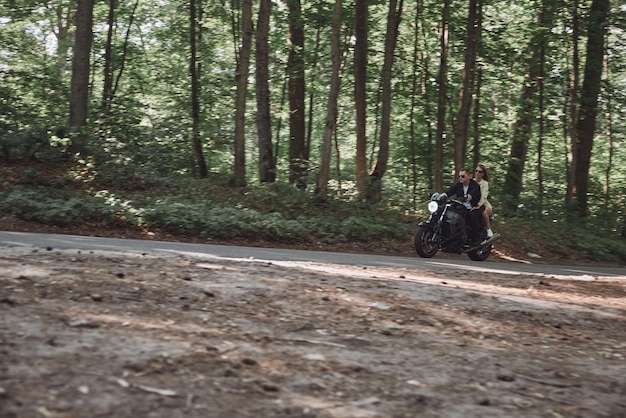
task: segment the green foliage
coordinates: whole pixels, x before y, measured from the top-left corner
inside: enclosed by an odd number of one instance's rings
[[[93,190],[98,181],[70,180],[49,174],[52,170],[36,166],[23,168],[16,180],[20,183],[11,187],[4,178],[4,192],[0,198],[0,213],[9,214],[22,219],[48,225],[68,226],[89,225],[95,233],[100,228],[117,227],[159,230],[190,238],[200,238],[240,242],[248,240],[252,246],[261,241],[286,244],[330,244],[383,242],[397,239],[411,249],[411,237],[420,219],[406,215],[403,209],[382,205],[372,206],[361,202],[337,199],[320,204],[311,194],[280,183],[237,189],[216,185],[210,180],[203,181],[186,178],[169,178],[140,182],[136,179],[120,188]],[[620,263],[626,263],[626,240],[619,237],[625,220],[606,222],[608,211],[593,223],[575,219],[564,221],[558,216],[533,220],[521,217],[494,220],[494,229],[503,235],[507,245],[513,245],[524,252],[557,255],[562,259],[579,261],[583,259]]]
[[[567,222],[547,219],[531,220],[515,218],[496,223],[496,230],[504,235],[517,246],[527,252],[542,254],[542,253],[557,254],[564,260],[571,259],[579,262],[585,259],[616,263],[626,263],[626,240],[620,239],[618,231],[612,230],[607,230],[601,227],[599,223],[594,224],[584,223],[580,220]]]
[[[103,198],[80,195],[70,195],[66,198],[58,197],[59,192],[55,193],[57,197],[51,197],[49,190],[39,188],[35,189],[15,189],[4,195],[0,201],[0,210],[26,220],[55,225],[64,226],[74,223],[78,224],[91,221],[96,221],[103,225],[123,223],[122,208],[110,205]]]
[[[305,238],[306,232],[299,222],[285,219],[282,215],[275,213],[265,214],[249,209],[240,209],[224,207],[211,207],[205,203],[191,204],[185,204],[170,200],[164,200],[156,203],[152,208],[145,210],[142,216],[142,222],[148,227],[157,227],[176,234],[191,234],[206,237],[229,239],[238,238],[252,238],[277,241],[286,241]]]
[[[270,192],[282,188],[278,184],[269,187],[263,186],[248,189],[239,200],[226,190],[212,191],[222,196],[217,199],[189,202],[189,195],[181,195],[157,200],[142,212],[142,223],[148,228],[160,228],[176,234],[190,234],[206,237],[226,239],[251,238],[279,242],[288,242],[306,240],[328,243],[345,242],[349,240],[363,241],[407,236],[411,227],[401,221],[401,217],[390,211],[383,217],[379,208],[359,209],[353,204],[336,202],[330,207],[321,208],[315,204],[312,196],[297,190],[284,196]],[[208,191],[196,193],[196,197]]]

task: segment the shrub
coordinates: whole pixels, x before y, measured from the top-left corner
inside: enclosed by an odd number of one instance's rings
[[[52,197],[46,195],[45,191],[15,189],[8,193],[0,202],[0,210],[26,220],[63,226],[73,223],[80,223],[86,221],[97,221],[105,224],[118,223],[120,219],[120,209],[109,204],[103,198],[90,196]]]

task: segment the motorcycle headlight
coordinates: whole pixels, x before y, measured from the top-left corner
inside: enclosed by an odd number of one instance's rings
[[[428,205],[428,209],[430,213],[435,213],[438,209],[439,206],[437,202],[435,201],[430,201]]]

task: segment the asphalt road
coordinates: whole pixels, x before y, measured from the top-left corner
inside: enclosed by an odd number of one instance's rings
[[[104,251],[177,255],[204,258],[215,258],[277,262],[297,262],[379,267],[434,271],[472,271],[491,272],[495,274],[519,274],[544,276],[597,277],[626,278],[626,267],[600,266],[591,265],[575,266],[540,264],[532,264],[489,260],[481,262],[473,261],[466,257],[451,258],[435,257],[431,259],[422,259],[417,256],[409,257],[343,253],[219,245],[171,242],[144,240],[108,238],[64,235],[12,232],[0,231],[0,247],[35,247],[43,249],[92,251]]]

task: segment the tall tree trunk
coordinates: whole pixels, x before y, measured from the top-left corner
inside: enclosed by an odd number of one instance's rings
[[[611,177],[610,175],[613,168],[613,163],[615,151],[615,142],[613,132],[613,114],[612,101],[614,92],[614,88],[612,87],[611,83],[607,83],[605,88],[604,95],[606,98],[606,136],[608,143],[608,158],[605,171],[604,198],[605,209],[609,207],[611,195]],[[606,54],[604,62],[605,62],[605,68],[606,80],[610,80],[609,61],[609,54]],[[606,51],[608,48],[605,48],[605,53]]]
[[[567,182],[565,200],[566,206],[569,206],[572,202],[575,191],[575,168],[577,165],[578,133],[576,126],[578,118],[579,106],[579,71],[580,67],[579,46],[579,27],[578,0],[572,0],[572,21],[571,25],[572,29],[571,35],[572,43],[572,60],[571,77],[569,89],[569,96],[570,104],[568,113],[570,117],[566,121],[569,142],[566,165],[567,171]]]
[[[342,22],[342,0],[335,0],[331,33],[331,82],[328,100],[327,110],[322,143],[319,175],[315,194],[323,201],[327,200],[328,187],[328,183],[330,176],[330,169],[331,151],[333,135],[336,129],[337,115],[337,104],[341,83],[340,70],[341,72],[341,55],[340,38]]]
[[[304,31],[300,0],[288,0],[287,4],[289,11],[289,42],[290,48],[288,62],[289,88],[290,122],[289,162],[290,170],[289,177],[290,183],[301,189],[307,188],[308,158],[306,154],[305,131],[305,89],[304,66]]]
[[[546,76],[545,71],[545,53],[547,41],[543,36],[540,48],[540,70],[538,78],[538,90],[539,88],[538,101],[539,125],[537,148],[537,163],[536,167],[538,188],[537,193],[537,200],[538,204],[537,209],[537,215],[541,216],[543,209],[544,190],[543,171],[543,144],[545,133],[544,102],[545,102],[544,92],[544,88]]]
[[[440,32],[440,62],[438,76],[437,123],[435,143],[434,186],[436,190],[443,190],[443,146],[445,130],[446,105],[447,97],[447,65],[448,43],[448,35],[450,0],[444,0],[443,4],[441,25]]]
[[[548,36],[552,27],[554,11],[556,6],[551,0],[544,0],[539,11],[538,20],[538,25],[528,45],[529,58],[526,64],[526,69],[516,121],[513,130],[513,139],[510,151],[507,172],[505,176],[503,207],[503,211],[510,215],[516,213],[519,199],[523,186],[523,173],[527,155],[528,145],[531,136],[532,122],[536,114],[535,96],[541,71],[541,47],[544,37]]]
[[[316,89],[310,89],[308,96],[308,112],[306,126],[305,149],[306,160],[310,160],[310,151],[313,132],[313,121],[316,114],[314,105]],[[312,56],[312,62],[307,66],[309,69],[309,78],[314,79],[316,78],[318,71],[319,52],[321,44],[321,39],[322,29],[321,31],[321,25],[316,28],[315,37],[314,50]]]
[[[472,166],[475,167],[481,162],[481,149],[480,145],[481,143],[479,131],[480,111],[480,105],[482,81],[482,69],[479,65],[476,70],[476,80],[475,97],[473,103],[472,129],[473,137],[473,162]]]
[[[421,0],[418,0],[416,10],[414,21],[412,67],[411,78],[412,86],[411,90],[410,119],[410,124],[409,128],[410,136],[410,150],[411,178],[412,190],[411,199],[414,212],[417,208],[417,191],[418,187],[417,150],[416,125],[415,121],[416,117],[416,111],[419,94],[419,79],[417,71],[418,65],[419,35],[419,30],[422,8]]]
[[[454,133],[454,156],[455,172],[465,167],[468,137],[469,133],[469,123],[476,73],[476,62],[480,38],[481,24],[478,0],[469,0],[468,16],[466,30],[466,35],[464,65],[462,84],[459,95],[459,104]]]
[[[237,88],[235,107],[234,163],[234,170],[231,185],[235,187],[246,187],[245,128],[245,121],[249,70],[253,31],[252,18],[252,0],[243,0],[241,4],[241,46],[239,50],[239,58],[237,62],[236,78]]]
[[[198,174],[201,178],[205,178],[208,174],[207,167],[203,151],[200,130],[200,101],[199,66],[197,56],[197,40],[199,29],[196,16],[196,10],[198,6],[195,0],[190,0],[190,25],[189,29],[190,51],[191,52],[189,66],[191,81],[191,101],[192,131],[192,139],[193,147],[197,162]]]
[[[422,150],[421,155],[425,162],[424,175],[428,182],[428,191],[435,191],[434,176],[434,155],[435,157],[434,147],[436,130],[433,126],[437,119],[434,113],[435,89],[430,81],[431,75],[429,63],[429,58],[431,54],[428,41],[427,26],[424,20],[424,14],[420,13],[419,27],[415,29],[421,33],[422,43],[420,49],[420,62],[423,70],[420,81],[421,89],[421,98],[426,119],[427,138],[426,147]],[[423,0],[418,0],[417,8],[421,11],[424,9]]]
[[[53,30],[57,41],[57,45],[56,64],[58,73],[61,77],[65,77],[67,66],[67,58],[69,49],[72,47],[74,31],[73,30],[73,23],[75,18],[76,10],[74,6],[68,6],[66,11],[63,5],[57,5],[54,9],[56,16],[56,21],[53,26]],[[45,7],[48,7],[47,2]]]
[[[577,164],[575,168],[575,196],[579,215],[584,217],[588,215],[588,187],[590,162],[596,125],[596,120],[603,65],[604,51],[604,41],[607,29],[606,25],[610,8],[610,0],[593,0],[589,13],[586,60],[580,102],[580,111],[577,126],[578,133]]]
[[[116,23],[115,16],[115,10],[118,4],[118,0],[109,0],[109,7],[107,21],[107,35],[104,50],[104,58],[103,81],[102,96],[100,108],[101,118],[103,118],[107,115],[109,110],[113,85],[112,55],[113,37],[115,30]]]
[[[278,165],[277,164],[277,159],[280,152],[280,144],[282,124],[283,120],[281,116],[279,116],[276,125],[275,141],[274,152],[274,166]],[[285,107],[285,103],[287,95],[288,85],[288,74],[283,81],[281,90],[280,99],[280,103],[279,108],[277,114],[281,115]]]
[[[366,196],[367,162],[367,140],[366,131],[367,109],[367,91],[366,87],[367,81],[368,41],[368,0],[355,0],[355,35],[356,41],[354,54],[355,100],[356,122],[356,157],[355,166],[356,186],[358,194],[361,196]]]
[[[136,0],[130,15],[129,22],[126,31],[121,55],[119,58],[119,68],[114,76],[113,62],[113,58],[110,50],[108,51],[109,59],[105,58],[104,83],[101,107],[101,113],[107,118],[112,103],[115,97],[125,66],[130,35],[131,30],[138,6],[139,6],[139,0]],[[109,16],[109,25],[115,25],[115,21],[114,16]],[[113,42],[107,35],[107,44]],[[110,28],[109,31],[112,35],[115,31]],[[105,49],[111,49],[112,45],[108,45]],[[110,61],[107,68],[106,61]],[[117,1],[115,1],[115,7],[117,7]]]
[[[87,142],[85,133],[80,131],[87,123],[88,111],[90,64],[90,57],[93,34],[92,30],[93,22],[93,0],[78,0],[76,16],[76,28],[74,46],[74,53],[72,63],[72,71],[69,110],[69,127],[77,133],[72,139],[69,150],[74,154],[82,152]]]
[[[273,154],[272,141],[270,100],[268,52],[269,45],[268,41],[269,27],[272,4],[272,0],[261,0],[260,3],[257,24],[256,49],[256,82],[257,116],[256,121],[258,138],[259,158],[259,180],[262,182],[275,182],[276,178],[276,167]]]
[[[393,67],[398,34],[398,29],[401,18],[403,7],[403,0],[390,0],[387,22],[384,57],[381,79],[381,120],[379,142],[379,150],[376,162],[373,168],[369,174],[367,193],[367,200],[374,203],[379,203],[382,199],[382,180],[387,168],[389,156],[390,123],[391,115],[392,91],[391,81],[393,73]]]

